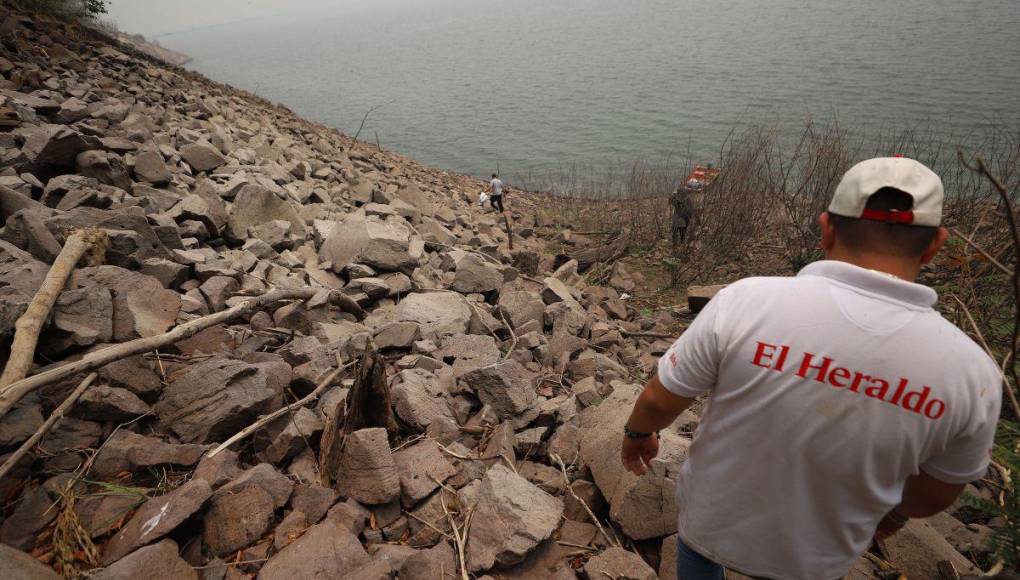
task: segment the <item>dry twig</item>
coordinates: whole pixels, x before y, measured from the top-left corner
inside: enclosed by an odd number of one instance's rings
[[[156,336],[140,338],[92,352],[77,360],[20,380],[0,388],[0,418],[7,414],[20,399],[33,390],[77,374],[90,371],[115,361],[148,351],[189,338],[202,330],[233,319],[246,316],[266,306],[283,300],[310,299],[318,293],[318,288],[298,288],[272,291],[217,313],[202,317],[178,326],[172,330]],[[344,308],[344,302],[339,301],[340,308]],[[336,295],[341,294],[335,291],[331,296]]]
[[[208,457],[213,457],[233,444],[246,438],[276,419],[293,410],[301,407],[315,400],[338,378],[341,373],[357,363],[351,362],[337,368],[324,379],[319,384],[309,395],[280,409],[260,418],[254,423],[243,429],[209,452]]]
[[[86,377],[54,411],[38,430],[12,454],[6,460],[0,468],[0,481],[4,478],[10,471],[35,445],[39,443],[52,428],[59,422],[87,388],[92,384],[98,375],[93,372]]]
[[[24,314],[19,317],[15,325],[16,331],[7,364],[0,379],[0,388],[25,378],[32,367],[39,335],[76,264],[86,253],[90,253],[93,260],[101,261],[101,256],[104,255],[108,239],[105,230],[97,229],[83,229],[75,232],[69,236]]]

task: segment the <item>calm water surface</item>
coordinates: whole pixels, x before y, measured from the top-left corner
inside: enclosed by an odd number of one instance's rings
[[[945,143],[981,137],[999,127],[1020,128],[1020,0],[486,0],[389,0],[354,9],[330,8],[173,34],[158,40],[194,57],[191,68],[284,104],[301,114],[353,134],[367,109],[379,105],[361,135],[388,148],[445,168],[483,176],[498,166],[509,175],[545,172],[572,164],[590,164],[681,155],[709,161],[734,125],[749,122],[776,122],[794,132],[810,117],[866,131],[931,125]]]

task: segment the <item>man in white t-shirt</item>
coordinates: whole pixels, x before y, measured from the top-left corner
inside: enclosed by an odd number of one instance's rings
[[[748,278],[723,289],[659,361],[658,374],[641,393],[626,427],[622,459],[627,469],[642,475],[658,450],[657,431],[666,427],[702,393],[711,397],[678,480],[678,571],[683,580],[723,579],[723,565],[751,576],[787,580],[823,580],[843,577],[875,538],[895,533],[909,518],[930,517],[951,505],[967,482],[979,479],[987,469],[1000,407],[1002,377],[996,364],[967,336],[935,312],[936,292],[912,281],[940,249],[948,233],[941,226],[943,187],[940,178],[920,163],[899,157],[863,161],[846,173],[820,223],[826,260],[810,264],[793,278]]]
[[[491,203],[493,208],[501,212],[504,212],[503,199],[503,182],[499,179],[497,174],[492,174],[492,180],[490,181],[491,195]]]

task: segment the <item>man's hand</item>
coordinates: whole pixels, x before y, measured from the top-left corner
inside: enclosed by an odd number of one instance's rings
[[[623,464],[627,470],[639,476],[646,473],[651,460],[655,458],[659,450],[659,445],[658,436],[654,433],[647,437],[636,438],[624,437],[622,452],[622,460]]]

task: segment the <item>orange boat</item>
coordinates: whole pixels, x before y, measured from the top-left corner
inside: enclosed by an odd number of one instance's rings
[[[710,164],[706,166],[696,166],[689,174],[684,182],[684,186],[691,191],[701,191],[707,188],[713,182],[717,179],[720,174],[720,169]]]

